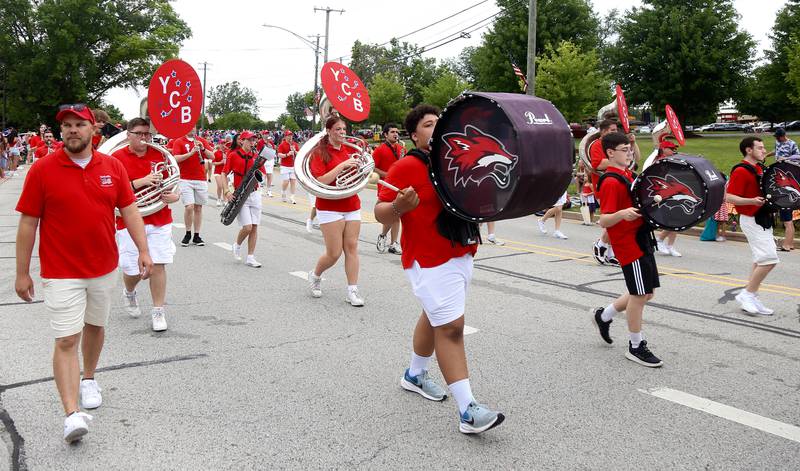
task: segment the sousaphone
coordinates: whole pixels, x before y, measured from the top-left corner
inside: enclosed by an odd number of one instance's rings
[[[630,125],[628,115],[628,108],[624,94],[620,85],[616,85],[615,97],[612,102],[598,110],[597,117],[598,122],[607,119],[616,119],[621,125],[626,134],[630,132]],[[591,164],[591,158],[589,154],[589,148],[596,140],[600,138],[600,130],[593,133],[588,134],[582,139],[579,145],[579,157],[587,169],[594,171]],[[631,166],[634,166],[632,161]]]

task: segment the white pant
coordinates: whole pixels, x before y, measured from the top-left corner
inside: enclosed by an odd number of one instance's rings
[[[261,219],[262,201],[260,192],[254,191],[246,199],[237,217],[237,221],[240,226],[251,225],[258,225]]]
[[[435,267],[423,268],[415,261],[411,268],[405,270],[406,275],[412,287],[412,291],[421,304],[431,325],[435,327],[447,324],[464,315],[467,289],[471,280],[473,269],[473,257],[469,253],[461,257],[451,259],[443,264]]]
[[[347,222],[354,221],[361,221],[360,210],[346,212],[317,210],[317,218],[320,225],[335,222],[342,220]]]
[[[740,217],[740,225],[746,237],[751,250],[754,264],[761,266],[777,264],[779,262],[776,245],[773,236],[773,229],[766,230],[755,222],[754,217],[741,214]]]
[[[150,256],[154,264],[169,264],[173,263],[173,258],[177,248],[172,240],[172,224],[166,224],[162,226],[155,226],[150,224],[146,224],[145,229]],[[140,254],[127,229],[123,229],[116,232],[116,239],[119,251],[119,266],[125,275],[134,276],[139,275],[138,258]]]
[[[103,327],[107,324],[110,312],[113,288],[116,284],[116,272],[113,271],[103,276],[89,279],[42,279],[43,285],[44,304],[50,319],[50,324],[56,338],[68,337],[80,333],[86,324]]]
[[[206,205],[208,198],[208,182],[197,180],[180,180],[179,183],[180,194],[182,203],[186,206],[195,204],[200,205]]]

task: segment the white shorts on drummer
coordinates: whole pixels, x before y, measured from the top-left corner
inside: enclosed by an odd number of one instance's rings
[[[85,324],[103,327],[107,324],[111,307],[113,293],[117,279],[116,270],[103,276],[89,279],[42,279],[44,303],[55,338],[68,337],[77,334],[83,330]]]
[[[145,229],[150,256],[154,264],[172,264],[174,256],[176,252],[176,247],[172,239],[172,224],[168,224],[161,226],[146,224]],[[119,254],[119,266],[125,275],[132,276],[136,276],[140,274],[138,264],[139,252],[127,229],[123,229],[116,232],[116,238]]]
[[[346,222],[357,221],[361,220],[360,210],[346,212],[317,210],[317,217],[320,225],[335,222],[342,220]]]
[[[208,183],[204,180],[179,180],[179,188],[181,197],[181,201],[185,207],[186,206],[195,204],[200,205],[205,205],[208,200]]]
[[[240,226],[253,225],[259,225],[261,220],[262,202],[261,193],[257,191],[253,191],[248,197],[244,203],[237,217],[237,221]]]
[[[759,266],[772,265],[779,263],[776,244],[773,235],[773,229],[765,229],[756,223],[754,217],[742,214],[740,217],[740,225],[746,237],[751,250],[754,263]]]
[[[411,268],[405,270],[406,275],[412,287],[412,291],[421,304],[431,325],[435,327],[447,324],[454,321],[464,315],[467,289],[471,280],[473,269],[473,257],[469,253],[461,257],[451,259],[443,264],[435,267],[423,268],[415,261]]]
[[[282,181],[296,180],[296,176],[295,172],[294,167],[289,167],[281,166],[280,171]]]

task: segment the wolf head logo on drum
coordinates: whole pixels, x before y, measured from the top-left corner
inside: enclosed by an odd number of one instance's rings
[[[800,185],[792,174],[783,170],[776,168],[774,179],[769,186],[771,191],[784,194],[788,196],[791,202],[795,202],[800,200]]]
[[[680,208],[687,214],[692,214],[697,206],[703,201],[690,187],[671,175],[666,175],[665,177],[655,176],[650,176],[646,177],[648,184],[646,188],[649,197],[661,196],[661,201],[656,205],[663,206],[669,209]]]
[[[503,189],[509,186],[511,170],[516,166],[519,158],[506,150],[504,144],[493,136],[483,132],[475,126],[467,125],[463,134],[455,132],[444,134],[442,138],[449,148],[445,156],[448,163],[448,171],[454,175],[454,185],[465,187],[471,182],[478,186],[488,179],[492,179],[498,187]]]

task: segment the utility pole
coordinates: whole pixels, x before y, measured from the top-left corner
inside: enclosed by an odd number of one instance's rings
[[[314,85],[314,89],[312,108],[312,131],[316,123],[316,119],[317,113],[318,103],[316,103],[316,98],[318,90],[319,72],[319,61],[320,49],[319,44],[321,35],[317,33],[316,37],[315,62]]]
[[[329,7],[322,8],[314,7],[314,12],[320,11],[324,11],[326,14],[325,40],[324,49],[324,63],[328,62],[329,35],[329,18],[331,12],[338,12],[342,15],[346,10],[340,10],[332,9]]]
[[[527,95],[535,96],[535,72],[536,52],[537,0],[530,0],[529,9],[528,38],[527,63],[527,78],[528,82]]]
[[[204,120],[206,119],[205,115],[206,101],[206,74],[208,65],[207,61],[202,63],[203,69],[203,83],[202,81],[203,96],[202,107],[200,121],[200,130],[202,131],[204,127]]]

